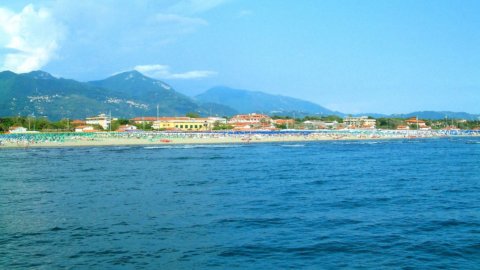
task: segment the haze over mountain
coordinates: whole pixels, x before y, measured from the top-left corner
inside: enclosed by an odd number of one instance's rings
[[[441,111],[416,111],[418,112],[414,112],[403,114],[395,114],[388,116],[390,117],[407,118],[413,117],[417,117],[423,119],[441,120],[442,119],[455,119],[476,120],[480,120],[480,115],[478,114],[472,114],[464,112]]]
[[[195,96],[196,99],[203,102],[219,103],[230,107],[241,113],[249,113],[253,112],[262,113],[284,115],[295,113],[313,115],[324,115],[341,114],[341,113],[332,111],[315,103],[295,98],[278,95],[273,95],[258,91],[251,91],[220,86],[212,88],[201,94]]]

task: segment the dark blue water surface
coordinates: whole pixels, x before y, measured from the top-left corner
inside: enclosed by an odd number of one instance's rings
[[[143,269],[335,269],[339,268],[416,269],[480,269],[480,140],[472,138],[414,140],[329,142],[245,145],[71,148],[0,150],[0,269],[6,269]]]

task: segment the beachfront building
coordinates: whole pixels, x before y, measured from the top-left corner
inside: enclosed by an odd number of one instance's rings
[[[109,128],[112,120],[118,120],[115,118],[112,119],[111,116],[109,116],[105,114],[100,114],[100,115],[92,117],[86,118],[86,124],[89,125],[99,125],[105,130]]]
[[[275,125],[280,125],[284,126],[283,125],[287,127],[288,128],[293,128],[295,123],[295,120],[293,119],[276,119],[272,120]]]
[[[9,133],[15,134],[18,133],[27,133],[27,128],[26,128],[19,126],[11,126],[9,129]]]
[[[241,114],[233,116],[228,122],[229,124],[242,123],[257,123],[266,122],[270,123],[272,120],[269,116],[262,114],[253,113],[249,114]]]
[[[86,125],[86,121],[77,119],[75,121],[74,119],[71,123],[71,125],[77,127],[75,126],[79,126]]]
[[[261,114],[251,113],[253,114],[246,114],[236,115],[231,118],[228,122],[228,124],[232,125],[235,129],[245,130],[250,129],[274,129],[273,122],[271,118],[269,116]]]
[[[407,120],[406,121],[407,125],[415,127],[418,127],[419,130],[429,130],[432,128],[428,126],[427,126],[425,121],[424,120],[420,120],[416,117],[412,117]]]
[[[336,129],[340,126],[338,122],[336,121],[329,121],[311,120],[307,120],[309,121],[304,121],[303,124],[306,129]]]
[[[400,125],[395,129],[400,130],[410,130],[410,127],[407,125]]]
[[[143,116],[141,117],[137,117],[130,119],[134,124],[152,124],[156,121],[158,120],[162,121],[167,120],[172,120],[176,119],[181,120],[179,119],[187,120],[191,118],[189,117],[155,117],[147,116]]]
[[[209,121],[208,118],[200,118],[178,117],[159,117],[159,119],[152,122],[152,128],[158,130],[170,130],[193,131],[201,131],[210,130],[213,126],[213,122]]]
[[[124,125],[118,126],[120,127],[116,130],[119,132],[129,132],[136,131],[137,129],[137,127],[132,125],[130,125],[126,124],[128,125]]]
[[[82,125],[75,127],[75,132],[95,132],[98,130],[95,130],[93,126],[87,125]]]
[[[358,117],[345,117],[343,121],[346,127],[352,129],[374,129],[376,126],[376,119],[373,119],[366,116],[362,116]]]
[[[206,120],[212,123],[212,124],[216,123],[220,124],[225,125],[227,124],[227,120],[226,118],[218,117],[208,117],[207,119],[209,120]]]

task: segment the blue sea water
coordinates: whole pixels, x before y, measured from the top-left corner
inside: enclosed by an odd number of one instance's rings
[[[480,269],[480,140],[473,138],[375,141],[345,141],[297,143],[137,147],[65,148],[0,150],[0,269],[340,269]]]

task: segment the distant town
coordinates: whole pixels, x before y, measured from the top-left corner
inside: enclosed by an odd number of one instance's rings
[[[103,132],[107,131],[116,132],[161,131],[170,131],[193,132],[226,130],[239,131],[306,130],[373,130],[377,129],[392,130],[480,130],[480,121],[474,121],[458,119],[431,120],[414,117],[405,119],[399,118],[376,118],[365,116],[356,117],[350,116],[346,117],[332,116],[319,117],[315,116],[300,118],[273,116],[257,113],[239,114],[229,118],[225,117],[202,117],[195,113],[187,113],[184,117],[142,116],[126,119],[117,118],[109,114],[102,114],[81,119],[63,119],[57,122],[52,122],[45,118],[23,117],[19,116],[0,118],[0,132],[5,133],[68,132],[84,133],[89,132]]]

